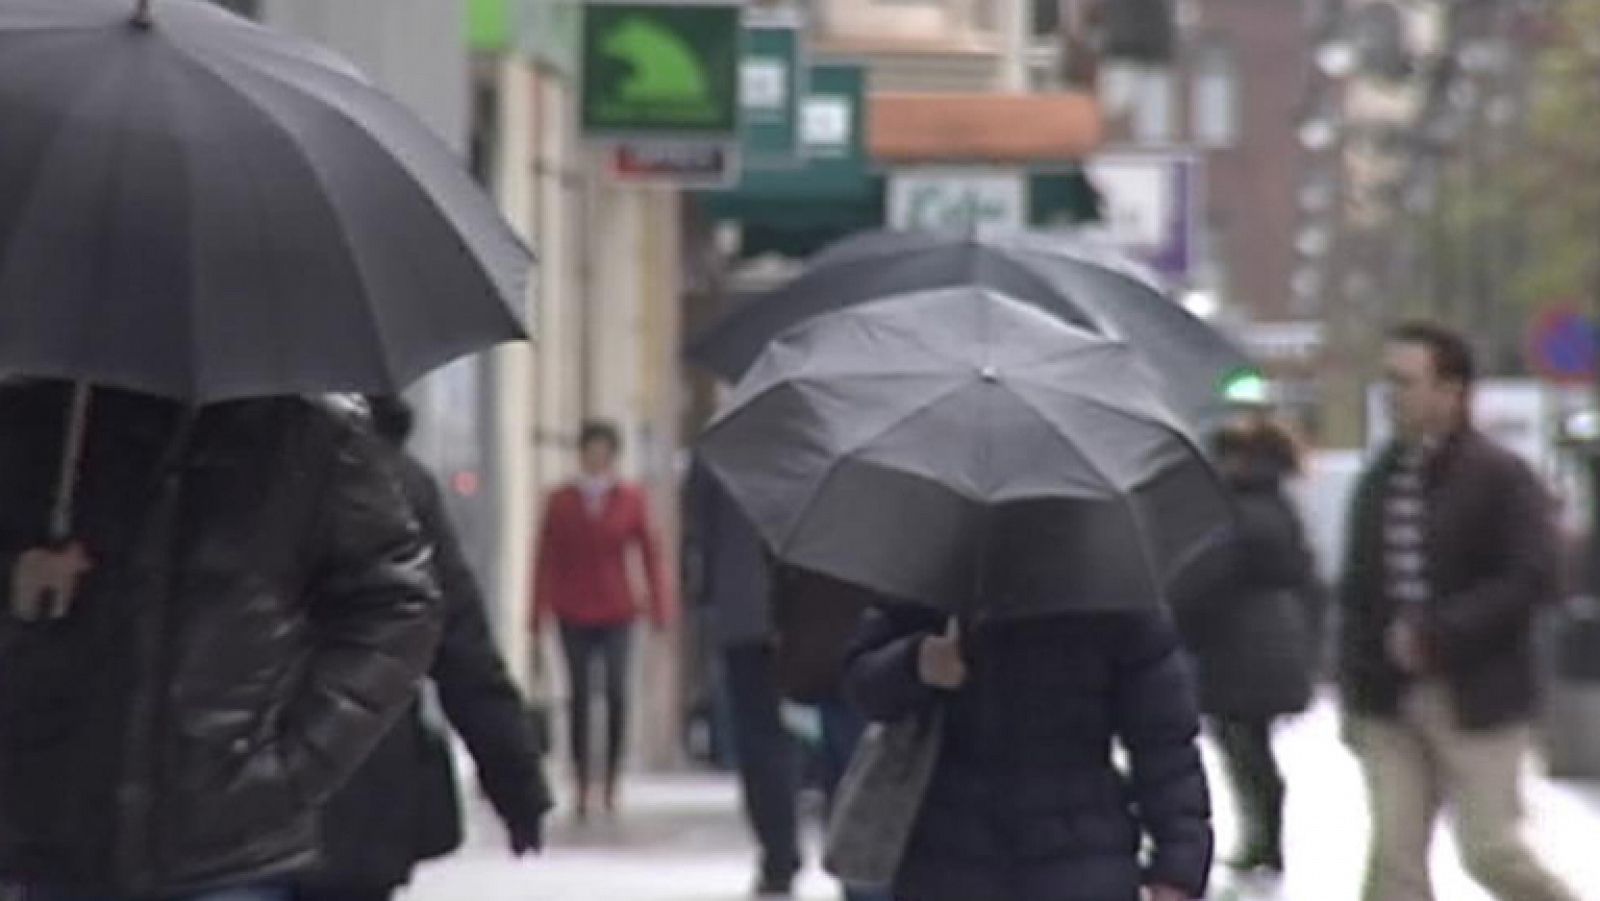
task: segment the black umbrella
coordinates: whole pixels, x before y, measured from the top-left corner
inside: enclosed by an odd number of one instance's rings
[[[1231,525],[1230,509],[1214,473],[1149,381],[1148,370],[1124,343],[1070,327],[1026,305],[980,289],[962,288],[911,295],[816,318],[778,339],[737,390],[729,408],[702,438],[703,458],[753,519],[776,554],[788,562],[901,598],[960,613],[979,594],[991,615],[1010,616],[1065,611],[1142,609],[1161,601],[1174,581],[1223,541]]]
[[[513,305],[521,303],[530,257],[453,152],[397,103],[375,90],[335,55],[260,27],[206,2],[157,0],[146,24],[138,24],[132,0],[0,0],[0,370],[110,384],[199,403],[246,396],[337,390],[388,393],[453,357],[522,336]]]
[[[172,0],[0,0],[0,371],[113,385],[199,404],[237,397],[331,391],[390,392],[452,358],[524,335],[515,310],[523,296],[530,256],[451,151],[405,109],[367,84],[351,66],[327,51],[268,31],[209,3]],[[71,463],[88,404],[80,390],[67,457]]]
[[[796,280],[765,295],[744,302],[689,344],[689,360],[731,381],[743,375],[772,340],[792,326],[816,315],[911,292],[966,285],[983,287],[1033,305],[1070,324],[1128,342],[1137,352],[1160,365],[1161,390],[1176,410],[1193,424],[1207,423],[1228,410],[1221,393],[1229,377],[1249,367],[1249,360],[1226,339],[1171,299],[1151,274],[1117,254],[1082,241],[1034,233],[936,233],[875,232],[848,239],[818,255]]]

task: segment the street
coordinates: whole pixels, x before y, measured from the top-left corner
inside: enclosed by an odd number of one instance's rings
[[[404,901],[728,901],[748,897],[753,871],[753,852],[739,816],[737,787],[732,779],[714,775],[680,775],[637,779],[625,798],[625,815],[618,824],[577,826],[561,811],[553,822],[552,846],[545,856],[530,862],[510,861],[492,817],[481,806],[474,809],[467,848],[454,857],[423,868]],[[1336,718],[1325,702],[1284,729],[1279,744],[1290,786],[1288,838],[1289,874],[1280,888],[1235,885],[1219,871],[1213,898],[1312,901],[1357,898],[1367,831],[1363,788],[1356,764],[1338,743]],[[1600,898],[1600,856],[1594,853],[1595,836],[1600,834],[1600,787],[1550,782],[1534,774],[1530,786],[1530,825],[1535,846],[1583,899]],[[1449,832],[1442,832],[1435,850],[1436,891],[1441,901],[1490,901],[1462,872]],[[1234,817],[1224,784],[1213,778],[1219,846],[1224,852],[1231,846]],[[798,896],[806,901],[837,898],[833,885],[813,867],[804,875]]]

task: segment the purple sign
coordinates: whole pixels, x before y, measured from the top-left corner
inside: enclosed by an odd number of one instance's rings
[[[1196,232],[1200,203],[1201,176],[1199,159],[1186,153],[1110,152],[1099,155],[1087,165],[1088,175],[1103,198],[1105,217],[1103,238],[1148,266],[1176,286],[1190,283],[1196,273]]]

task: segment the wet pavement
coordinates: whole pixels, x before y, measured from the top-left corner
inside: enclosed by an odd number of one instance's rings
[[[404,901],[731,901],[751,896],[755,854],[740,817],[736,783],[718,773],[637,777],[625,794],[623,815],[615,821],[596,820],[581,827],[564,814],[553,822],[551,848],[540,858],[516,862],[507,855],[499,829],[481,803],[474,808],[467,845],[457,856],[425,866]],[[1285,726],[1278,741],[1290,787],[1287,845],[1289,872],[1283,884],[1237,883],[1220,872],[1212,897],[1220,899],[1293,899],[1297,901],[1334,901],[1357,898],[1368,828],[1362,783],[1356,763],[1337,741],[1336,720],[1330,705],[1324,704]],[[1554,783],[1529,773],[1530,837],[1543,856],[1573,885],[1580,898],[1600,900],[1600,785]],[[1440,901],[1491,901],[1463,874],[1448,830],[1442,830],[1435,848],[1436,891]],[[812,865],[800,879],[797,897],[807,901],[838,898],[837,889]],[[1229,848],[1235,821],[1224,783],[1213,777],[1220,847]]]

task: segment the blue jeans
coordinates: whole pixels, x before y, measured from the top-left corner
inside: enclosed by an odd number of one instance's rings
[[[822,765],[825,793],[830,804],[868,724],[866,719],[847,702],[842,700],[833,700],[817,705],[822,720]],[[886,892],[854,889],[845,891],[846,901],[891,901],[891,896]]]
[[[83,895],[68,890],[56,889],[46,886],[27,886],[20,891],[20,901],[291,901],[292,893],[288,887],[274,883],[212,890],[196,894],[155,899],[139,899]]]

